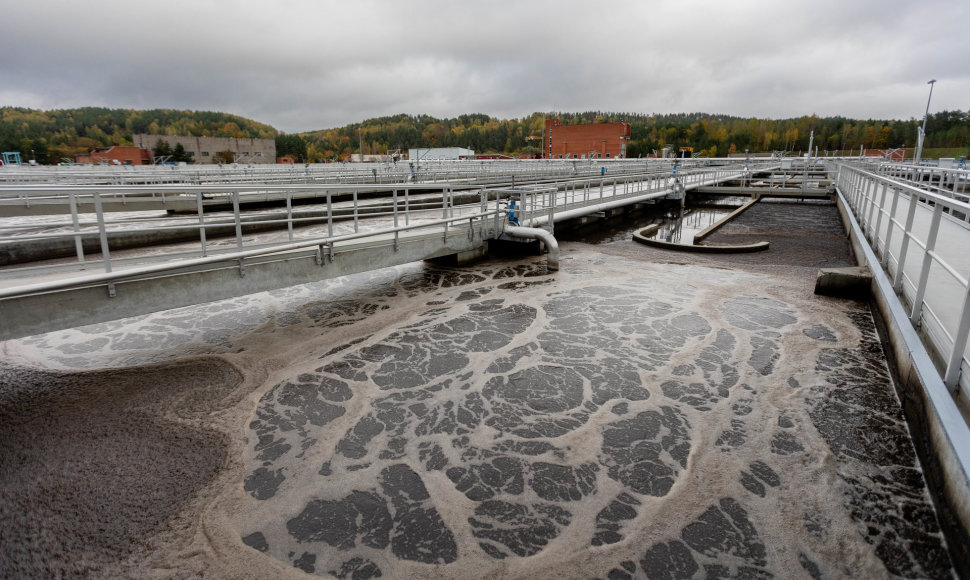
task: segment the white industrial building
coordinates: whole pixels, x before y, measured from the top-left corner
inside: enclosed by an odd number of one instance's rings
[[[160,140],[167,142],[171,147],[181,144],[185,150],[193,155],[194,162],[202,164],[218,163],[222,160],[218,153],[229,151],[233,155],[234,159],[240,163],[259,164],[271,164],[276,162],[276,150],[275,139],[211,137],[158,135],[154,134],[133,134],[132,138],[134,146],[149,150],[153,149]]]
[[[472,156],[475,154],[473,150],[459,147],[448,147],[444,148],[416,148],[408,150],[409,161],[440,160],[457,160],[465,156]]]

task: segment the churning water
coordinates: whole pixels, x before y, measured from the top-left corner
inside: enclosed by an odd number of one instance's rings
[[[338,281],[9,343],[9,351],[62,367],[126,365],[168,359],[173,366],[188,354],[214,354],[265,377],[251,397],[251,412],[230,431],[243,451],[236,477],[217,492],[221,499],[198,514],[211,552],[253,571],[270,561],[317,575],[344,578],[442,578],[937,577],[950,575],[950,565],[869,312],[862,303],[815,297],[799,278],[698,265],[659,264],[628,255],[608,255],[585,243],[565,243],[561,272],[548,274],[541,258],[486,263],[457,270],[414,265]]]

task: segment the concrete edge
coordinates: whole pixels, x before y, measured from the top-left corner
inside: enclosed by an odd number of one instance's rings
[[[697,253],[746,253],[767,250],[769,247],[769,242],[765,241],[757,242],[752,244],[727,246],[721,245],[690,245],[668,242],[651,238],[646,236],[655,234],[660,226],[656,224],[633,233],[633,240],[642,244],[654,247],[670,250]]]
[[[923,471],[936,505],[939,522],[947,541],[954,566],[961,577],[970,578],[970,555],[964,547],[970,545],[970,430],[935,366],[930,355],[893,290],[892,284],[849,209],[841,190],[836,188],[837,205],[859,265],[868,267],[872,273],[872,296],[888,335],[884,337],[897,372],[898,392]]]
[[[694,245],[698,244],[732,220],[748,209],[760,200],[759,198],[755,198],[744,204],[713,224],[712,224],[694,236]]]

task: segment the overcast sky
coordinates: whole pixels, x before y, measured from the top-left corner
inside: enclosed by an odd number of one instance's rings
[[[464,113],[484,113],[503,118],[518,118],[536,111],[605,111],[651,113],[701,112],[776,118],[813,114],[862,118],[922,118],[929,93],[928,79],[936,79],[930,111],[970,109],[970,0],[656,1],[436,1],[170,0],[165,2],[48,0],[41,2],[0,0],[0,105],[46,109],[88,106],[206,110],[235,113],[292,133],[341,126],[376,116],[404,113],[449,117]]]

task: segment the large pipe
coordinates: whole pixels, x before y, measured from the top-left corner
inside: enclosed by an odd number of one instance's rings
[[[547,268],[551,271],[558,271],[560,251],[557,241],[552,234],[543,229],[537,228],[530,228],[518,226],[506,225],[503,231],[507,234],[516,237],[532,239],[537,239],[545,243],[548,251],[547,260]]]

